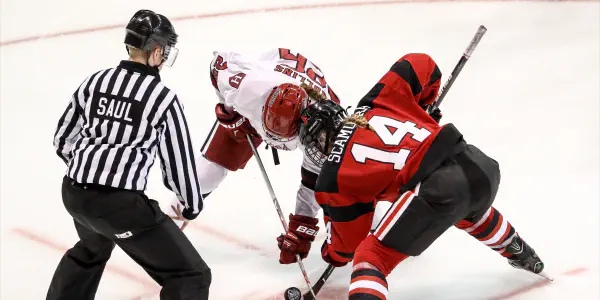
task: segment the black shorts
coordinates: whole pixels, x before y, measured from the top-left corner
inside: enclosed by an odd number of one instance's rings
[[[410,256],[418,256],[449,228],[464,219],[472,222],[482,217],[492,204],[497,193],[500,181],[500,175],[499,166],[497,162],[472,145],[466,145],[465,150],[448,158],[434,171],[421,182],[416,188],[401,195],[388,211],[373,233],[385,246],[390,247]]]

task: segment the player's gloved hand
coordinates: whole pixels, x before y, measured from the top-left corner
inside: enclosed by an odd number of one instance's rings
[[[439,123],[442,117],[442,114],[440,109],[439,108],[435,108],[429,115],[438,123]]]
[[[254,128],[250,124],[247,118],[246,118],[231,108],[228,109],[224,104],[218,103],[215,108],[215,112],[219,123],[230,131],[233,137],[237,139],[246,140],[246,134],[253,136],[258,137],[258,134]]]
[[[336,254],[335,253],[329,246],[329,245],[326,240],[321,247],[321,251],[322,259],[326,262],[334,266],[335,267],[342,267],[346,265],[352,258],[348,259],[340,256]],[[331,250],[334,253],[330,253],[330,248]]]
[[[294,263],[297,261],[296,254],[299,254],[302,259],[306,258],[310,250],[311,244],[314,240],[319,230],[318,223],[318,219],[310,217],[290,214],[289,221],[288,230],[285,235],[281,235],[277,238],[279,250],[281,250],[279,263],[286,264]]]

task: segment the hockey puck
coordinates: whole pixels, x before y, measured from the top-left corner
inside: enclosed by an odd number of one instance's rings
[[[298,288],[294,287],[289,287],[284,293],[284,299],[287,300],[300,300],[302,295],[300,290]]]

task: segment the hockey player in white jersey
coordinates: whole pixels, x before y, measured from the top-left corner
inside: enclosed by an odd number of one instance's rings
[[[298,138],[300,115],[302,110],[310,104],[309,94],[334,101],[339,104],[339,99],[328,85],[322,71],[313,63],[299,53],[294,53],[287,49],[280,48],[268,51],[255,58],[232,52],[215,52],[210,68],[210,76],[218,98],[215,110],[217,119],[201,149],[203,155],[198,164],[199,179],[204,198],[209,195],[224,179],[229,171],[235,171],[244,167],[253,154],[246,135],[250,134],[256,147],[264,141],[273,148],[284,150],[293,150],[302,145]],[[316,165],[304,154],[301,170],[302,179],[297,195],[297,204],[295,214],[290,214],[289,231],[277,239],[281,250],[280,263],[291,263],[296,261],[295,254],[299,253],[302,258],[306,257],[319,229],[316,217],[319,207],[316,201],[313,190],[320,167]]]

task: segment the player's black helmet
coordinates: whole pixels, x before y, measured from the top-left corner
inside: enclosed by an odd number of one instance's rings
[[[178,49],[174,47],[177,42],[178,37],[172,24],[165,16],[158,14],[150,10],[138,10],[130,20],[126,27],[126,33],[124,43],[129,46],[146,51],[151,51],[156,44],[164,49],[163,58],[163,62],[168,66],[172,66],[178,54]]]
[[[301,114],[302,123],[300,127],[299,137],[301,142],[305,148],[305,152],[310,159],[316,164],[320,166],[324,163],[331,150],[335,137],[343,125],[344,120],[347,116],[346,111],[341,106],[330,100],[325,100],[313,103],[303,110]]]

